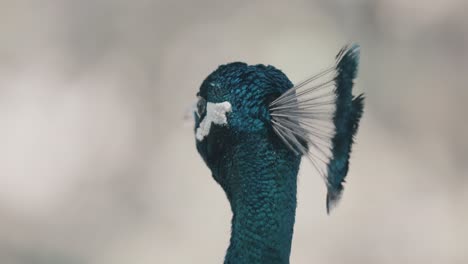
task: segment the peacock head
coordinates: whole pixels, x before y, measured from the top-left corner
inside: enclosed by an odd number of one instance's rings
[[[258,65],[248,65],[244,63],[236,62],[220,66],[204,80],[197,95],[198,101],[195,113],[195,132],[197,149],[215,177],[223,165],[233,161],[227,152],[236,146],[242,146],[242,155],[238,155],[237,159],[248,159],[246,154],[259,154],[252,137],[275,147],[266,150],[272,155],[283,155],[285,148],[288,154],[281,157],[272,157],[278,160],[287,161],[298,166],[297,160],[302,156],[307,156],[318,172],[325,180],[328,192],[326,201],[328,211],[339,201],[348,169],[350,152],[363,110],[363,95],[353,96],[352,90],[358,67],[360,50],[359,45],[353,44],[340,50],[333,65],[294,86],[284,73],[272,66]],[[229,154],[240,154],[234,151]]]
[[[239,62],[234,62],[219,67],[204,80],[197,95],[198,99],[195,115],[195,133],[198,151],[208,165],[212,170],[220,157],[224,148],[228,144],[233,144],[236,139],[240,139],[255,133],[270,133],[272,128],[269,104],[285,91],[293,86],[285,74],[272,66],[258,65],[249,65]]]

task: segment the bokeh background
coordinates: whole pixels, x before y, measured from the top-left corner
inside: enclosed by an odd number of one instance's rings
[[[467,264],[468,260],[468,126],[467,118],[468,32],[467,0],[428,1],[383,0],[287,1],[151,1],[147,0],[119,1],[0,1],[0,264],[221,263],[228,244],[230,213],[226,198],[195,150],[193,131],[184,118],[203,79],[220,64],[235,61],[270,64],[282,69],[295,83],[331,64],[336,53],[343,44],[353,41],[362,44],[361,67],[355,90],[366,93],[366,107],[354,150],[343,200],[330,217],[325,212],[325,187],[311,165],[304,161],[299,177],[297,221],[291,259],[291,263],[434,263]]]

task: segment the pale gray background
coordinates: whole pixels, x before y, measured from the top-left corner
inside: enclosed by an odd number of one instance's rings
[[[0,264],[72,264],[221,263],[228,243],[230,215],[228,203],[195,150],[192,127],[184,125],[183,117],[203,79],[220,64],[232,61],[272,64],[283,70],[294,83],[333,63],[333,57],[343,44],[356,40],[362,47],[361,69],[355,90],[367,93],[365,112],[357,138],[343,200],[331,217],[325,214],[325,187],[309,163],[304,163],[300,172],[297,219],[291,259],[291,263],[404,263],[467,264],[468,260],[468,126],[467,118],[468,34],[467,1],[356,0],[352,1],[143,1],[13,1],[0,1]]]

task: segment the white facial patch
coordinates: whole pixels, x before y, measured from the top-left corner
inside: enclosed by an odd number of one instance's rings
[[[219,125],[227,125],[227,120],[226,113],[231,112],[232,108],[230,103],[226,101],[221,103],[214,103],[208,102],[207,104],[206,115],[199,125],[196,132],[196,136],[197,140],[201,141],[209,134],[212,123]]]

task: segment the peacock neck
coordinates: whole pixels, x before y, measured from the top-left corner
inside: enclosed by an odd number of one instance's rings
[[[219,171],[218,180],[224,189],[230,202],[233,214],[230,244],[225,259],[225,264],[261,264],[265,263],[272,264],[280,264],[289,263],[289,259],[295,219],[297,174],[300,162],[300,157],[295,156],[280,143],[270,137],[261,136],[257,137],[251,135],[248,139],[243,138],[241,142],[234,144],[235,148],[231,150],[230,161],[224,163],[223,169]]]

